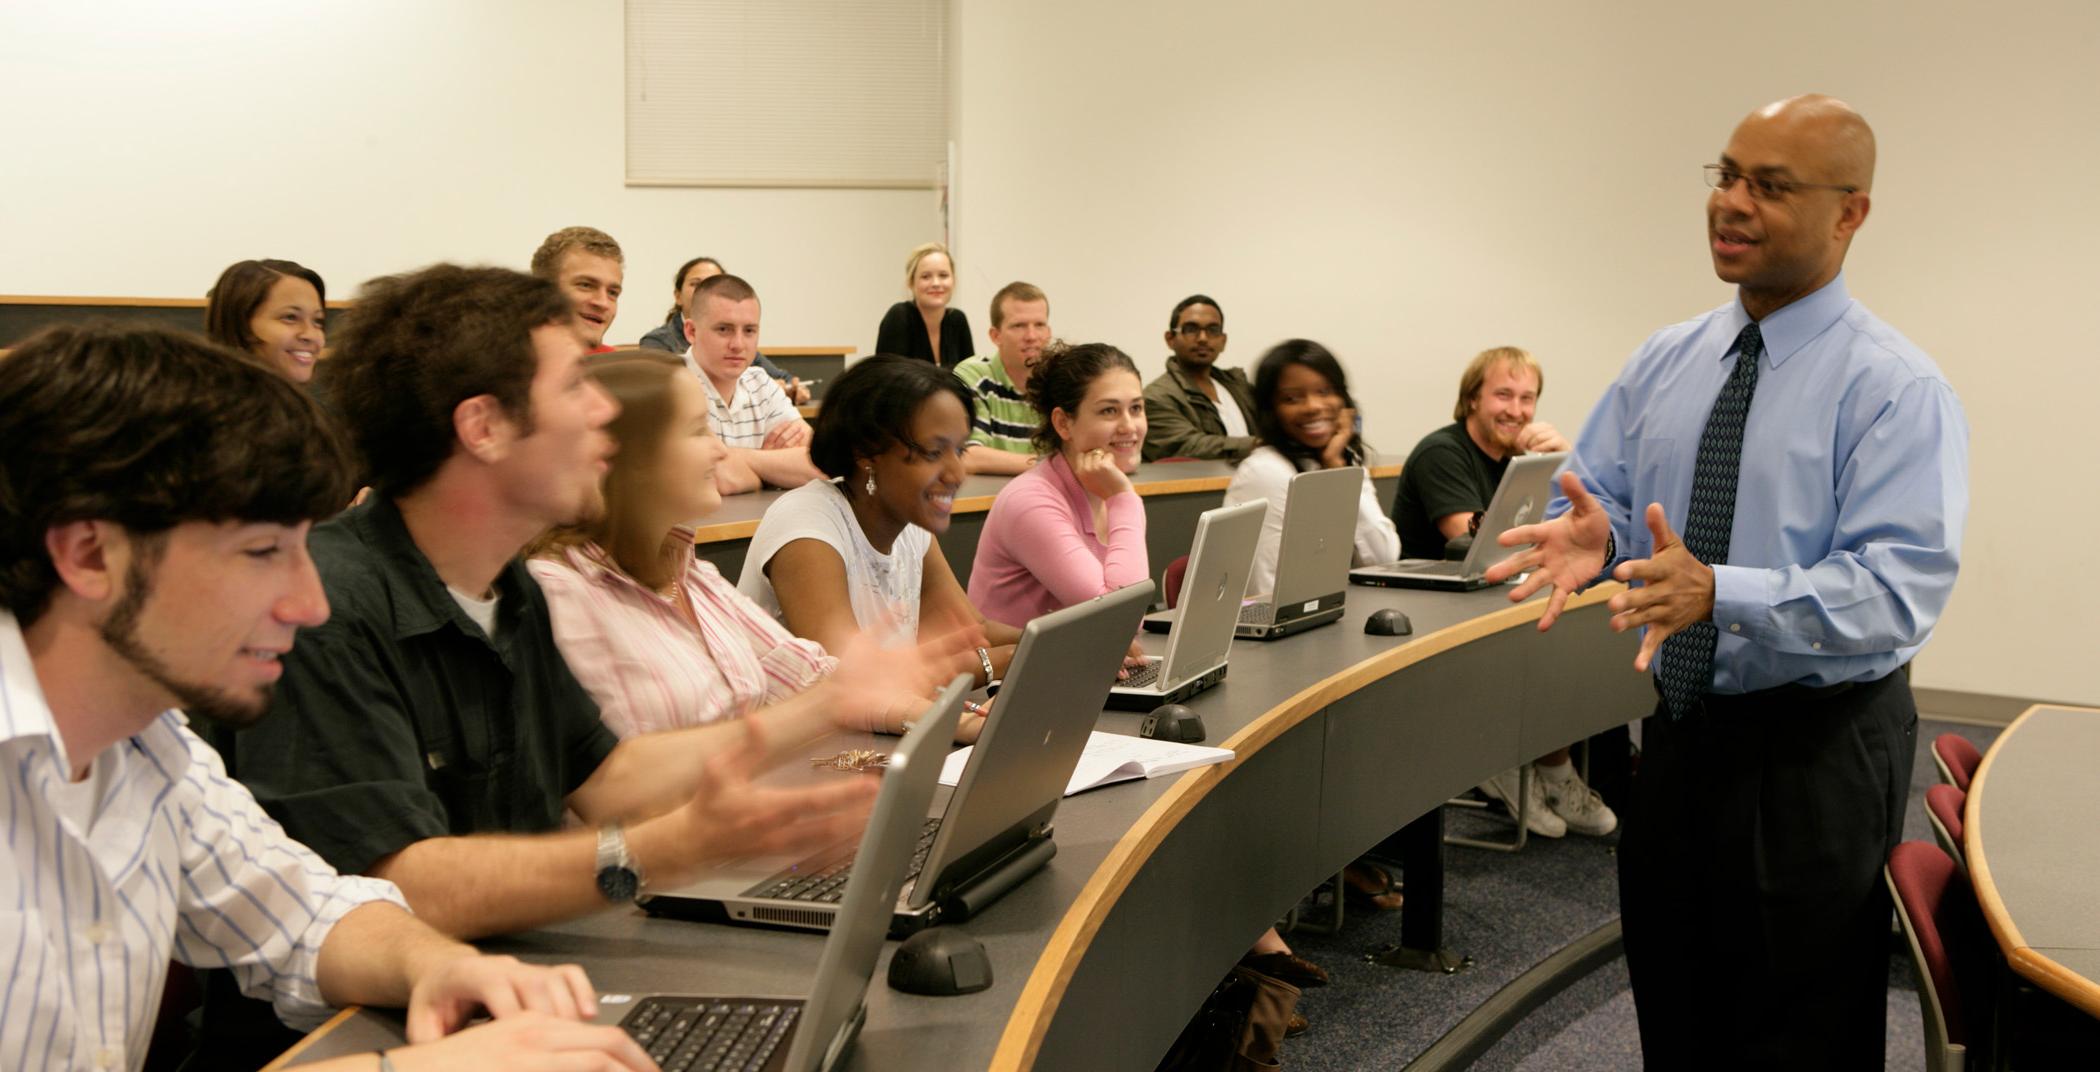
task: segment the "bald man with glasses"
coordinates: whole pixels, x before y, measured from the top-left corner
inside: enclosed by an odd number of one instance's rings
[[[1610,599],[1613,630],[1644,629],[1634,668],[1654,673],[1659,702],[1642,727],[1643,757],[1624,818],[1619,864],[1625,945],[1647,1067],[1881,1068],[1883,1061],[1890,906],[1879,875],[1901,832],[1915,745],[1916,711],[1906,671],[1945,607],[1955,580],[1968,501],[1966,420],[1951,386],[1925,353],[1848,296],[1842,262],[1870,207],[1876,142],[1868,124],[1844,102],[1811,94],[1767,105],[1745,117],[1708,173],[1707,238],[1716,275],[1740,288],[1729,304],[1651,336],[1586,421],[1547,522],[1505,532],[1504,545],[1535,545],[1487,572],[1491,581],[1533,570],[1511,598],[1554,589],[1540,628],[1550,628],[1566,596],[1606,576],[1636,585]]]

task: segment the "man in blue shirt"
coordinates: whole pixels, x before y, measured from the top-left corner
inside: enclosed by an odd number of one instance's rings
[[[1639,584],[1611,598],[1614,630],[1645,629],[1635,669],[1657,669],[1658,708],[1643,724],[1643,757],[1625,823],[1619,865],[1626,951],[1649,1068],[1708,1067],[1718,1062],[1790,1067],[1880,1068],[1884,1034],[1889,909],[1879,872],[1901,832],[1917,722],[1906,671],[1945,606],[1955,580],[1967,503],[1967,424],[1953,391],[1929,357],[1847,295],[1842,260],[1870,208],[1875,139],[1865,120],[1842,102],[1813,94],[1768,105],[1745,118],[1708,174],[1707,236],[1717,275],[1739,287],[1736,301],[1651,336],[1600,400],[1583,429],[1548,522],[1506,532],[1502,543],[1537,545],[1488,572],[1491,581],[1532,569],[1512,599],[1552,586],[1546,629],[1570,594],[1604,576]]]

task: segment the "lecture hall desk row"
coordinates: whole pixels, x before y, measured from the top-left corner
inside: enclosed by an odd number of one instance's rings
[[[912,997],[885,987],[879,966],[850,1068],[1149,1069],[1247,944],[1310,889],[1401,826],[1498,771],[1647,714],[1654,702],[1648,679],[1630,670],[1636,639],[1610,632],[1603,603],[1618,586],[1604,585],[1578,598],[1553,633],[1536,631],[1541,600],[1511,606],[1504,590],[1446,593],[1351,587],[1344,621],[1277,642],[1235,644],[1227,680],[1192,700],[1214,743],[1236,750],[1235,761],[1166,778],[1112,786],[1065,800],[1057,819],[1058,854],[1044,869],[961,926],[985,944],[996,980],[986,992],[951,998]],[[806,990],[823,941],[818,935],[652,919],[633,909],[481,944],[531,960],[582,962],[602,992],[798,994]],[[1155,570],[1188,548],[1195,514],[1221,497],[1230,468],[1214,463],[1170,463],[1142,469]],[[398,1014],[354,1009],[339,1016],[282,1059],[283,1066],[395,1044],[402,1037]],[[766,497],[762,495],[732,497],[701,532],[700,554],[737,565]],[[982,512],[1003,478],[970,478],[943,551],[966,568]],[[1361,629],[1372,610],[1401,607],[1416,625],[1410,637],[1369,637]],[[1134,734],[1139,715],[1104,711],[1101,729]],[[789,781],[824,776],[788,766],[772,775]],[[1396,470],[1381,464],[1382,497],[1389,500]],[[844,737],[818,751],[881,740]],[[1156,653],[1164,638],[1147,633],[1143,642]]]

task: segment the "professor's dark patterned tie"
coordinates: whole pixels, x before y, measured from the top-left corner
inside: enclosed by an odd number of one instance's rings
[[[1736,502],[1745,421],[1752,402],[1764,346],[1759,326],[1754,322],[1743,328],[1736,341],[1736,364],[1713,405],[1699,443],[1689,505],[1682,533],[1683,544],[1693,557],[1710,566],[1727,564]],[[1712,620],[1696,622],[1667,638],[1661,646],[1658,680],[1671,717],[1682,718],[1712,686],[1717,630]]]

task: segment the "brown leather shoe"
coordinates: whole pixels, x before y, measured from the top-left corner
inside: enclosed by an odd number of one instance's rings
[[[1344,896],[1351,906],[1374,911],[1396,911],[1404,905],[1401,881],[1383,867],[1363,860],[1348,864],[1343,873]]]
[[[1287,1038],[1298,1036],[1309,1029],[1309,1021],[1294,1011],[1287,1022],[1285,1036]]]

